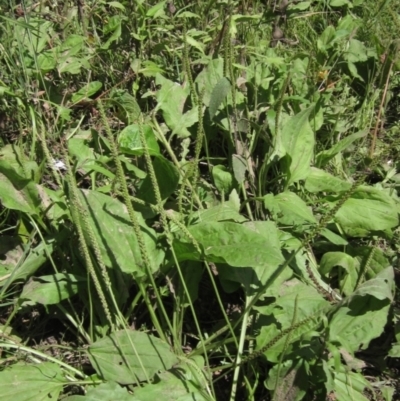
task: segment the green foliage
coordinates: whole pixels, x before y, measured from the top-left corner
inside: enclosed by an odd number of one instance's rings
[[[368,0],[343,0],[263,3],[230,1],[223,4],[210,2],[119,2],[1,5],[0,145],[0,400],[83,400],[220,400],[395,399],[393,382],[382,380],[393,373],[387,361],[400,355],[400,338],[397,285],[399,238],[398,116],[399,26],[396,7],[391,1],[377,5]],[[377,373],[373,379],[365,369],[367,360]],[[379,358],[368,357],[379,347]]]
[[[105,379],[116,381],[122,384],[127,384],[139,382],[147,380],[160,370],[167,370],[177,363],[178,359],[175,354],[170,351],[168,345],[164,343],[157,338],[142,332],[126,331],[113,332],[110,336],[97,341],[89,346],[88,353],[89,357],[98,374]]]
[[[31,281],[25,285],[20,297],[21,300],[26,304],[32,302],[33,304],[37,303],[45,305],[57,304],[66,299],[76,294],[79,289],[79,281],[85,281],[85,279],[68,274],[59,273],[55,275],[41,276],[36,280]]]
[[[1,397],[4,399],[14,398],[18,400],[25,401],[31,400],[34,394],[34,399],[39,401],[46,400],[50,398],[57,398],[62,390],[64,384],[69,383],[63,376],[61,368],[58,364],[49,362],[43,362],[43,363],[31,365],[26,365],[22,363],[17,363],[1,372],[2,378],[0,386],[2,393]]]

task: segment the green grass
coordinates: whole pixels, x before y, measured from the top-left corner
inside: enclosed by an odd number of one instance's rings
[[[400,108],[399,6],[396,1],[338,0],[278,4],[230,0],[226,2],[80,2],[4,4],[0,10],[0,399],[16,401],[54,399],[73,401],[84,399],[152,400],[158,398],[176,400],[399,400],[397,372],[400,354],[398,282],[399,222],[399,118]]]

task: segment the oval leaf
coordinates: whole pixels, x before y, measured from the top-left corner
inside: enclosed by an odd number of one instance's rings
[[[303,179],[306,179],[310,171],[310,164],[313,156],[315,140],[313,131],[309,122],[309,117],[315,106],[314,104],[289,119],[283,127],[280,134],[282,143],[290,160],[283,161],[285,171],[288,176],[287,185],[289,185]]]
[[[75,395],[62,399],[65,401],[112,401],[116,400],[121,401],[136,401],[136,399],[129,393],[127,389],[122,387],[114,382],[105,382],[107,383],[102,383],[93,388],[94,387],[89,387],[87,391],[85,396],[81,395]]]
[[[280,245],[277,228],[273,222],[252,222],[241,224],[227,221],[221,222],[207,221],[189,227],[189,231],[203,249],[207,259],[212,262],[225,263],[232,267],[252,268],[256,276],[247,279],[251,281],[245,283],[242,276],[241,282],[248,287],[253,284],[264,284],[276,270],[279,265],[284,261],[283,256],[280,250]],[[181,260],[198,260],[199,256],[193,246],[190,240],[182,232],[180,237],[174,244],[174,248]],[[241,273],[235,271],[230,273],[232,278],[237,273]]]
[[[232,174],[228,171],[227,170],[225,166],[219,165],[213,166],[212,173],[215,185],[221,194],[225,193],[229,193],[232,188],[232,183],[233,179]]]
[[[57,304],[64,300],[69,298],[78,293],[78,281],[86,281],[71,274],[64,274],[60,273],[54,275],[44,276],[37,279],[29,281],[24,287],[20,297],[27,300],[45,305]]]
[[[222,77],[218,82],[213,89],[212,93],[211,94],[209,106],[209,111],[210,119],[212,120],[218,110],[218,109],[227,95],[230,91],[231,89],[231,85],[229,80],[225,77]]]
[[[307,223],[315,223],[316,220],[311,210],[303,200],[299,196],[292,192],[287,191],[274,196],[271,194],[264,196],[264,206],[273,214],[275,219],[281,223],[287,225],[297,225]]]
[[[34,365],[16,364],[0,372],[0,400],[28,401],[42,401],[57,400],[64,384],[68,384],[68,381],[64,379],[59,365],[54,363],[46,362]]]
[[[73,103],[77,103],[84,99],[88,98],[98,92],[102,87],[102,83],[99,81],[94,81],[89,83],[82,88],[72,96],[71,100]]]
[[[145,151],[140,137],[140,126],[137,124],[133,124],[124,128],[120,133],[118,141],[120,145],[122,151],[129,154],[136,155],[143,155]],[[151,155],[159,155],[160,153],[159,147],[154,133],[152,128],[148,125],[143,125],[142,127],[147,147]]]
[[[143,332],[122,330],[110,335],[92,344],[88,349],[89,358],[97,373],[106,380],[110,380],[122,384],[131,384],[151,379],[157,371],[164,371],[170,369],[174,364],[178,363],[178,359],[175,354],[171,351],[169,345],[158,338]]]
[[[89,210],[89,220],[99,245],[104,262],[108,266],[118,268],[123,272],[142,275],[145,271],[145,267],[143,263],[137,239],[133,231],[125,205],[112,197],[93,191],[86,190],[82,192],[84,197],[84,201],[87,205]],[[142,230],[144,241],[150,260],[152,271],[156,271],[163,257],[163,252],[157,248],[156,237],[154,230],[147,226],[142,217],[138,212],[136,215]]]
[[[10,164],[3,159],[0,163],[0,199],[2,203],[6,208],[23,212],[31,215],[40,214],[40,206],[43,200],[39,197],[45,195],[40,186],[35,184],[32,180],[26,179],[18,174]]]
[[[351,236],[360,237],[367,235],[370,231],[382,231],[390,229],[398,225],[398,217],[395,200],[382,190],[370,187],[359,187],[343,205],[335,215],[335,221],[340,224],[346,233]]]

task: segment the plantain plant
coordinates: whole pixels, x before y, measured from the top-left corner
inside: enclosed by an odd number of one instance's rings
[[[266,3],[229,0],[225,2],[130,2],[27,3],[2,5],[0,61],[0,125],[2,130],[0,156],[0,302],[0,400],[44,400],[50,398],[70,401],[108,399],[147,401],[159,397],[176,400],[365,400],[370,399],[395,400],[395,364],[399,356],[397,267],[399,218],[397,128],[399,79],[398,24],[393,19],[397,5],[389,0],[378,4],[365,0]]]

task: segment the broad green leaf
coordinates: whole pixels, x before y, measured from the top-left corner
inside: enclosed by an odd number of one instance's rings
[[[126,91],[115,91],[112,96],[113,102],[117,105],[118,109],[118,117],[127,124],[133,124],[137,122],[141,114],[141,110],[139,105],[135,97],[131,95]]]
[[[379,389],[379,390],[382,395],[382,399],[386,401],[393,401],[396,390],[389,381],[388,385],[381,385]]]
[[[264,206],[274,215],[274,219],[285,225],[299,225],[307,223],[315,223],[316,221],[311,210],[301,198],[293,192],[285,191],[275,196],[269,195],[264,196]]]
[[[245,159],[241,156],[233,153],[232,158],[232,167],[234,175],[235,178],[238,183],[238,184],[242,184],[245,178],[247,167]]]
[[[189,306],[188,298],[190,297],[191,302],[194,303],[198,298],[199,284],[203,275],[203,263],[194,261],[187,261],[181,263],[182,275],[184,279],[186,287],[184,296],[180,302],[182,306]]]
[[[364,186],[356,189],[335,215],[334,219],[348,235],[355,236],[364,236],[372,231],[382,231],[390,229],[398,225],[398,217],[395,200],[385,192],[376,188]],[[334,208],[336,201],[331,203]]]
[[[121,155],[120,158],[121,160],[124,164],[126,169],[136,177],[143,180],[144,179],[145,179],[147,175],[146,172],[145,172],[137,167],[133,164],[131,159],[126,158],[126,157]]]
[[[160,155],[153,159],[153,166],[162,200],[167,199],[175,190],[179,182],[179,173],[174,164],[162,156]],[[138,191],[136,196],[141,199],[152,204],[157,204],[150,176],[148,175],[143,181]]]
[[[390,266],[385,269],[379,272],[376,277],[369,280],[361,284],[348,299],[351,299],[357,296],[372,296],[380,300],[388,300],[393,301],[394,285],[394,274],[393,267]]]
[[[48,205],[48,198],[40,186],[35,184],[32,180],[24,178],[17,173],[8,162],[4,160],[0,160],[0,199],[3,206],[9,209],[16,210],[33,215],[39,215],[42,202]]]
[[[367,49],[364,43],[356,39],[352,38],[349,42],[346,52],[344,54],[345,59],[350,62],[353,63],[363,62],[367,61],[369,57],[377,57],[374,51]]]
[[[275,340],[280,337],[281,331],[277,328],[275,322],[266,326],[261,327],[260,332],[256,339],[257,346],[256,347],[256,352],[268,344],[272,345],[264,353],[265,357],[271,362],[276,363],[279,361],[279,357],[283,350],[285,346],[284,344],[285,340],[280,338],[277,342]]]
[[[341,267],[346,271],[339,274],[340,288],[346,296],[350,295],[354,290],[358,282],[358,278],[359,270],[356,266],[354,258],[347,254],[342,252],[328,252],[323,255],[320,264],[320,270],[321,274],[327,276],[330,271],[335,267]]]
[[[46,210],[46,217],[52,220],[54,224],[58,224],[63,219],[67,216],[70,218],[70,211],[66,204],[66,200],[63,193],[59,191],[54,191],[49,188],[44,188],[46,194],[50,200],[52,206]]]
[[[204,358],[201,356],[194,356],[190,358],[180,358],[180,363],[168,372],[162,372],[157,375],[157,382],[155,385],[145,386],[141,389],[135,392],[135,396],[142,401],[151,401],[160,397],[167,400],[175,400],[186,401],[195,400],[208,401],[212,396],[209,384],[211,377],[204,368]]]
[[[252,222],[240,224],[227,221],[219,222],[208,221],[187,227],[190,233],[200,245],[208,262],[223,263],[232,266],[225,277],[233,281],[240,281],[249,292],[252,288],[257,288],[268,281],[276,279],[275,274],[283,274],[277,270],[278,266],[284,262],[281,254],[277,228],[272,222]],[[199,260],[200,255],[198,255],[189,238],[183,233],[179,233],[173,247],[181,260]],[[232,267],[240,267],[243,269],[232,269]]]
[[[89,220],[100,248],[104,263],[108,266],[120,269],[123,272],[131,274],[134,273],[140,276],[145,275],[146,268],[143,263],[137,239],[134,233],[125,205],[116,199],[106,195],[93,191],[86,190],[82,191],[84,204],[88,207]],[[164,254],[162,250],[158,248],[156,234],[153,229],[147,226],[139,213],[135,214],[139,222],[144,240],[145,245],[151,264],[151,269],[153,272],[157,271],[162,260]]]
[[[223,77],[215,86],[211,94],[209,105],[209,110],[210,120],[212,120],[216,113],[217,113],[218,109],[230,91],[231,89],[231,84],[229,80],[225,77]]]
[[[12,282],[19,280],[24,280],[35,273],[47,260],[47,253],[51,254],[53,250],[53,246],[54,245],[42,242],[36,247],[31,249],[28,255],[24,261],[20,265],[18,264],[14,266],[10,274],[9,284]],[[47,247],[47,252],[45,251]]]
[[[165,0],[158,3],[149,9],[146,14],[147,17],[155,18],[160,17],[160,16],[165,14],[164,10],[164,6],[166,2]]]
[[[267,251],[271,257],[276,257],[276,259],[266,260],[265,265],[253,266],[249,262],[247,267],[243,267],[239,269],[232,268],[229,264],[218,264],[219,276],[227,281],[239,282],[245,288],[246,292],[249,296],[253,295],[258,292],[261,285],[269,284],[265,291],[264,296],[274,296],[284,282],[290,279],[294,272],[287,266],[282,269],[278,266],[284,261],[280,258],[281,254],[275,251],[280,249],[280,242],[275,224],[272,222],[259,221],[247,222],[242,225],[248,228],[268,245]],[[262,247],[258,246],[260,253]],[[246,252],[244,248],[241,249]]]
[[[293,320],[295,316],[295,325],[293,330],[290,335],[290,341],[288,345],[300,340],[302,336],[311,331],[316,325],[316,320],[320,319],[321,311],[329,305],[329,302],[324,299],[315,289],[303,283],[296,279],[293,279],[280,286],[280,291],[281,296],[277,298],[276,302],[268,306],[256,307],[257,311],[264,315],[273,316],[279,323],[280,328],[284,330],[292,327]],[[279,338],[279,340],[271,345],[269,349],[264,353],[268,360],[275,363],[279,361],[279,356],[285,348],[285,340],[286,336],[280,337],[281,330],[277,330],[275,324],[262,327],[259,336],[257,336],[257,349],[260,349],[275,338]],[[298,322],[304,322],[300,325],[296,326]],[[290,352],[290,347],[285,352]]]
[[[107,4],[109,7],[113,7],[119,9],[123,11],[125,11],[125,6],[123,6],[120,2],[114,1],[110,1],[112,2],[108,2]]]
[[[140,137],[140,126],[137,124],[133,124],[124,128],[119,135],[118,140],[122,151],[129,154],[136,155],[143,155],[145,151]],[[160,155],[160,150],[155,135],[151,126],[147,125],[142,126],[144,136],[146,141],[146,145],[151,155]]]
[[[233,180],[232,174],[228,171],[226,167],[222,165],[217,165],[213,167],[212,172],[214,183],[220,194],[225,194],[230,192],[232,188]]]
[[[368,269],[364,271],[364,275],[366,280],[374,278],[383,270],[390,266],[390,262],[384,251],[380,249],[375,247],[365,246],[360,246],[356,247],[346,246],[346,253],[352,256],[358,265],[359,266],[355,265],[358,270],[360,265],[364,270],[366,261],[368,261]]]
[[[205,69],[204,68],[196,78],[195,82],[197,86],[199,93],[204,90],[203,103],[207,106],[209,106],[211,99],[212,94],[214,89],[218,82],[222,79],[223,75],[223,66],[224,62],[222,58],[218,58],[210,61]]]
[[[370,388],[370,384],[364,377],[362,374],[348,370],[341,366],[341,370],[332,369],[332,373],[334,378],[333,382],[333,386],[332,390],[337,400],[344,401],[367,401],[370,399],[364,396],[364,392],[365,388]]]
[[[147,77],[157,77],[159,73],[160,74],[163,74],[164,72],[163,68],[159,65],[150,60],[146,60],[142,62],[142,66],[144,66],[139,70],[139,74],[140,73]]]
[[[347,64],[348,69],[352,77],[357,78],[362,81],[364,81],[364,80],[360,74],[358,72],[356,64],[349,61]]]
[[[161,109],[166,123],[172,131],[172,133],[177,135],[182,138],[190,136],[190,132],[186,129],[195,124],[198,120],[198,112],[196,106],[184,114],[184,106],[187,98],[190,92],[190,89],[188,85],[184,86],[166,79],[161,75],[157,73],[156,80],[156,84],[161,85],[161,89],[156,93],[157,101],[157,109]]]
[[[317,104],[316,109],[314,112],[310,123],[316,133],[320,128],[321,128],[324,122],[324,112],[325,110],[323,106]]]
[[[276,114],[275,110],[271,109],[267,111],[267,118],[268,124],[271,128],[271,130],[274,134],[273,139],[273,151],[271,155],[268,159],[270,162],[274,163],[275,160],[280,159],[286,156],[286,150],[283,143],[283,139],[281,133],[282,133],[282,129],[290,119],[289,115],[282,111],[280,115],[279,122],[278,131],[279,135],[276,135],[276,128],[275,124]],[[289,170],[289,168],[285,166],[285,172]]]
[[[192,108],[184,114],[180,116],[180,117],[175,123],[172,132],[173,136],[175,134],[182,138],[183,138],[187,137],[189,132],[187,128],[192,126],[196,123],[198,122],[198,111],[196,108]]]
[[[179,361],[178,359],[170,349],[169,345],[158,338],[143,332],[127,330],[121,330],[110,335],[90,345],[88,349],[88,355],[93,367],[100,376],[107,380],[114,381],[121,384],[130,384],[152,379],[157,372],[168,370]]]
[[[187,43],[191,46],[196,48],[197,49],[204,55],[204,49],[205,45],[197,40],[188,35],[187,34],[186,39]]]
[[[44,305],[54,305],[77,294],[79,289],[79,282],[85,282],[85,279],[71,274],[61,273],[47,276],[42,276],[28,282],[24,287],[20,296],[21,299],[30,301],[29,304],[34,303],[38,303]]]
[[[348,245],[348,241],[346,239],[330,230],[326,228],[324,228],[323,230],[322,228],[321,235],[323,236],[331,242],[332,244],[337,245]]]
[[[64,121],[68,122],[71,121],[71,117],[72,109],[65,107],[61,105],[54,105],[55,109],[57,112],[57,118],[59,118],[62,120],[60,121]]]
[[[31,56],[33,56],[40,53],[47,47],[51,40],[55,35],[54,28],[53,30],[54,24],[52,21],[46,21],[45,19],[33,17],[29,19],[30,25],[29,29],[27,26],[23,27],[19,21],[17,25],[14,18],[14,23],[17,27],[22,29],[14,29],[14,35],[19,36],[19,43],[25,47],[29,52]],[[28,29],[32,32],[29,36],[25,30]]]
[[[365,137],[368,133],[368,130],[363,130],[352,134],[346,137],[338,142],[328,150],[321,151],[316,157],[316,165],[323,167],[331,159],[336,155],[346,149],[354,142],[358,139]]]
[[[109,18],[108,22],[104,25],[103,32],[106,35],[112,33],[108,40],[100,47],[103,49],[108,49],[111,44],[112,43],[116,41],[120,38],[122,30],[122,20],[127,19],[119,15],[114,15]]]
[[[196,381],[188,368],[183,369],[184,365],[182,362],[178,369],[174,369],[169,372],[163,372],[157,375],[159,380],[154,384],[149,384],[135,390],[132,401],[152,401],[156,400],[169,401],[209,401],[211,397],[202,394],[207,394],[205,389],[199,389],[199,386],[196,386]],[[196,373],[200,375],[202,372]]]
[[[256,307],[259,312],[265,315],[270,315],[271,313],[284,329],[288,327],[292,324],[294,314],[296,317],[296,323],[312,316],[316,315],[323,309],[330,305],[317,290],[309,285],[303,283],[297,279],[291,279],[281,285],[276,295],[277,299],[272,305]]]
[[[322,192],[332,192],[334,193],[348,191],[351,187],[351,183],[344,181],[339,178],[334,176],[323,170],[312,167],[308,176],[305,182],[305,186],[306,190],[313,193]]]
[[[391,348],[388,354],[388,356],[392,357],[393,358],[400,358],[400,342],[396,342],[398,343],[393,343]]]
[[[57,400],[63,386],[69,383],[63,376],[60,366],[57,364],[49,362],[45,362],[38,364],[28,364],[18,363],[10,367],[6,368],[0,372],[0,401],[7,401],[12,400],[15,401],[42,401]]]
[[[314,137],[314,133],[309,122],[309,117],[315,106],[314,104],[296,115],[291,117],[285,124],[278,134],[281,138],[281,142],[287,154],[283,161],[284,167],[284,171],[287,175],[287,186],[300,180],[306,179],[310,171],[310,165],[313,155],[315,139]]]
[[[298,252],[299,247],[303,246],[301,242],[298,238],[293,236],[286,232],[280,239],[284,242],[284,247],[285,251],[290,252],[290,251],[295,252],[295,269],[298,275],[299,271],[303,277],[309,277],[310,275],[309,271],[311,271],[313,278],[314,285],[317,283],[319,287],[323,288],[326,292],[331,292],[331,288],[322,277],[318,267],[312,258],[306,253]]]
[[[89,146],[88,141],[82,138],[71,138],[68,142],[68,148],[69,154],[75,158],[78,162],[77,168],[81,169],[86,172],[91,171],[91,167],[95,164],[95,154],[93,148]]]
[[[85,396],[79,395],[74,395],[62,399],[68,401],[134,401],[135,399],[128,391],[127,389],[122,387],[118,384],[114,382],[107,382],[99,384],[95,387],[89,387],[87,391]]]
[[[9,144],[4,146],[0,150],[0,161],[4,162],[18,174],[23,178],[30,179],[35,182],[39,182],[42,173],[41,173],[38,165],[36,162],[29,159],[20,148]]]
[[[206,255],[214,259],[228,264],[234,267],[249,267],[267,269],[275,268],[284,261],[279,248],[279,244],[272,236],[273,235],[277,236],[277,232],[274,224],[268,224],[268,228],[271,232],[271,236],[271,241],[266,241],[265,237],[257,232],[251,225],[241,224],[230,222],[205,222],[189,227],[189,230],[203,248]],[[258,222],[262,224],[268,222]]]
[[[245,268],[235,269],[228,265],[224,264],[218,264],[218,272],[221,280],[225,280],[224,284],[224,288],[231,288],[237,290],[238,288],[232,283],[240,283],[249,297],[259,293],[261,287],[268,283],[268,287],[264,289],[263,297],[275,296],[277,291],[283,283],[290,279],[293,275],[293,271],[287,266],[282,269],[278,267],[274,269],[266,268],[267,269],[257,268]]]
[[[353,352],[363,349],[367,349],[370,341],[381,335],[387,322],[390,305],[390,300],[380,300],[373,296],[365,295],[367,296],[354,296],[348,305],[340,307],[331,320],[329,325],[330,329],[330,342],[336,341],[344,345],[348,351]]]
[[[318,49],[319,50],[324,52],[331,47],[334,41],[335,37],[335,28],[331,25],[329,25],[319,37],[317,41],[317,45]]]
[[[290,3],[289,8],[289,10],[303,11],[309,8],[311,4],[311,1],[302,1],[298,3]]]
[[[308,373],[305,368],[303,360],[299,359],[294,367],[293,360],[287,360],[282,363],[274,365],[272,369],[269,370],[268,375],[268,379],[264,382],[266,387],[270,390],[274,390],[275,394],[279,394],[275,401],[292,400],[302,400],[308,388],[307,384],[308,382]]]
[[[90,98],[92,96],[98,92],[102,87],[102,83],[99,81],[92,81],[73,94],[71,100],[73,103],[77,103],[84,99]]]
[[[235,188],[234,188],[229,195],[229,202],[231,205],[233,209],[239,213],[241,205],[241,201],[238,193]]]
[[[85,65],[86,63],[84,59],[70,56],[66,56],[68,57],[61,57],[58,61],[57,69],[60,74],[65,73],[75,74],[75,75],[80,73],[82,67],[86,67]],[[79,101],[86,97],[84,95],[82,98],[78,100]],[[77,97],[80,98],[81,96]]]
[[[308,67],[310,61],[308,57],[302,58],[296,58],[293,62],[291,66],[291,85],[293,85],[295,93],[298,95],[293,95],[288,99],[298,100],[305,106],[310,104],[308,97],[309,86],[307,82]],[[318,129],[315,124],[315,120],[314,117],[312,123],[314,130]]]
[[[352,4],[348,1],[350,0],[330,0],[329,2],[329,6],[334,7],[341,7],[345,5],[350,5]]]
[[[56,67],[56,60],[54,51],[49,51],[38,55],[37,62],[37,63],[39,70],[43,73],[47,73],[52,70]]]
[[[190,18],[201,19],[201,16],[197,14],[193,13],[189,11],[185,11],[181,12],[178,12],[176,16],[178,18]]]
[[[206,222],[225,221],[229,220],[241,223],[247,221],[246,217],[239,213],[235,206],[229,200],[223,203],[208,209],[200,210],[196,212],[191,216],[194,221],[198,220],[198,222]]]
[[[66,55],[70,56],[74,56],[78,54],[82,49],[84,47],[86,38],[80,35],[73,34],[69,36],[68,36],[66,40],[61,44],[59,48],[61,53],[62,51],[64,58]]]

